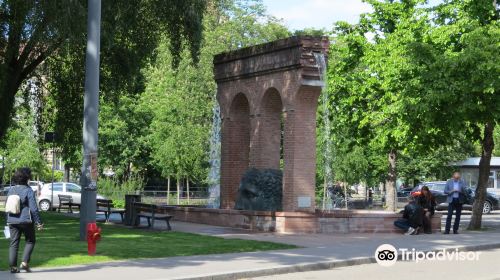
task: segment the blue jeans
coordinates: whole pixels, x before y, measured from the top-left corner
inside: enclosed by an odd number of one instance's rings
[[[451,227],[451,222],[453,213],[455,210],[455,219],[453,227],[453,232],[457,232],[459,228],[460,220],[462,209],[463,204],[459,202],[459,198],[453,198],[453,200],[448,206],[448,210],[445,229],[445,232],[449,232]]]
[[[398,228],[403,229],[401,230],[407,231],[409,229],[410,225],[408,220],[406,219],[400,218],[402,219],[397,219],[394,223],[394,225]]]

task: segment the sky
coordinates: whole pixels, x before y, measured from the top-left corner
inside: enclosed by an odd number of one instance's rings
[[[293,30],[300,30],[309,27],[320,29],[323,28],[330,30],[334,22],[339,21],[346,21],[350,23],[354,23],[358,21],[360,14],[372,11],[370,5],[364,3],[360,0],[263,0],[264,5],[267,7],[268,13],[280,19],[283,19],[286,26]],[[431,5],[439,2],[439,0],[430,0]]]
[[[300,30],[309,27],[331,29],[335,21],[346,21],[350,23],[355,23],[359,18],[359,14],[371,11],[370,6],[360,0],[264,0],[263,3],[267,7],[268,13],[280,19],[283,19],[288,28],[295,30]]]

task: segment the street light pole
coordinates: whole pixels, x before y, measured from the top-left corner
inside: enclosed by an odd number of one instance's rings
[[[84,108],[83,131],[83,159],[81,181],[82,189],[80,219],[80,236],[81,240],[86,240],[86,228],[88,223],[94,223],[96,219],[96,197],[98,172],[97,168],[98,134],[98,118],[99,96],[99,68],[100,46],[101,5],[101,0],[88,0],[87,38],[86,57]]]
[[[52,143],[52,170],[51,189],[51,195],[50,206],[49,210],[53,208],[54,204],[54,173],[56,158],[56,151],[55,146],[56,136],[55,131],[51,131],[53,132],[46,132],[44,137],[44,141],[47,143]],[[39,195],[39,192],[36,194]]]
[[[55,153],[55,134],[53,134],[52,145],[52,169],[51,188],[51,201],[49,210],[51,210],[53,208],[54,202],[54,173],[56,156]]]

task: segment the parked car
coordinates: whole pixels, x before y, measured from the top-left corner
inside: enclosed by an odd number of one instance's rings
[[[425,185],[429,187],[429,189],[434,196],[437,204],[436,209],[439,210],[446,210],[449,204],[446,202],[447,196],[444,191],[446,185],[446,181],[436,181],[434,182],[425,182],[418,185],[412,190],[411,195],[416,196],[420,195],[421,188]],[[495,193],[487,192],[486,199],[483,206],[483,213],[488,215],[491,211],[500,209],[500,205],[499,198]],[[467,192],[468,201],[464,204],[463,209],[466,210],[472,210],[472,205],[474,201],[475,193],[475,188],[468,187],[464,190]]]
[[[0,185],[0,196],[7,196],[9,190],[11,186],[9,185]]]
[[[39,181],[29,181],[28,184],[36,194],[39,190],[43,186],[43,182]],[[6,196],[11,186],[12,185],[0,185],[0,196]]]
[[[39,209],[42,211],[47,211],[53,208],[57,208],[59,205],[59,200],[58,195],[69,195],[73,198],[73,203],[77,204],[81,204],[81,186],[74,183],[66,182],[53,182],[53,203],[52,200],[52,183],[44,184],[39,195],[38,200]],[[102,195],[97,195],[97,199],[105,199]]]
[[[413,187],[406,187],[404,188],[399,188],[397,191],[397,197],[408,197],[413,189]]]
[[[28,184],[32,189],[35,193],[37,196],[44,184],[42,181],[29,181]]]

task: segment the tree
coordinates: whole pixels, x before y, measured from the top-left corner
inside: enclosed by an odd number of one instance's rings
[[[103,1],[102,12],[102,67],[103,71],[102,84],[119,89],[126,87],[134,88],[141,76],[138,74],[146,59],[150,57],[162,33],[172,38],[172,44],[170,50],[173,54],[172,65],[178,64],[182,44],[188,43],[190,52],[196,62],[199,47],[202,39],[202,18],[206,5],[206,1],[200,0],[179,1],[143,0],[122,0],[118,1]],[[0,142],[3,138],[13,115],[14,98],[21,86],[46,59],[67,48],[82,49],[86,23],[86,0],[55,0],[25,1],[5,0],[0,3],[0,30],[2,35],[0,42]],[[82,73],[83,65],[71,69],[77,73]]]
[[[169,1],[168,5],[163,1],[135,0],[131,1],[103,1],[102,7],[101,48],[101,104],[104,109],[111,109],[115,107],[131,106],[130,102],[121,100],[122,95],[134,99],[144,90],[144,77],[141,71],[155,56],[155,50],[162,36],[174,36],[172,40],[176,44],[185,44],[196,63],[201,36],[201,21],[206,2],[201,0],[179,1]],[[66,169],[79,167],[81,163],[82,126],[84,81],[85,35],[84,31],[85,21],[81,21],[82,28],[73,31],[80,36],[74,36],[69,40],[65,40],[53,55],[46,60],[47,70],[45,74],[48,82],[49,100],[53,108],[52,115],[46,115],[50,120],[50,127],[60,136],[57,140]],[[110,153],[117,150],[105,145],[100,151],[106,157],[99,161],[109,166],[113,158],[120,159],[112,165],[123,171],[123,157]],[[168,67],[177,66],[181,49],[170,49],[173,58]],[[105,129],[111,127],[106,125],[106,118],[99,118]],[[108,130],[104,132],[105,138],[107,133],[112,133]]]
[[[490,170],[490,161],[494,147],[494,132],[500,118],[500,82],[498,78],[500,73],[500,62],[498,54],[498,48],[500,41],[500,29],[498,3],[484,0],[482,1],[447,1],[435,8],[436,17],[435,22],[436,27],[432,29],[431,40],[418,46],[423,52],[413,52],[413,63],[422,68],[419,72],[425,87],[420,87],[423,94],[422,104],[431,108],[434,112],[429,112],[430,120],[439,132],[445,137],[451,133],[458,131],[464,134],[468,141],[481,143],[481,157],[479,167],[479,177],[471,220],[469,225],[469,229],[477,229],[481,228],[482,211]]]
[[[441,81],[431,73],[442,74],[442,63],[447,60],[439,56],[446,54],[445,47],[434,51],[430,45],[441,33],[440,42],[448,42],[452,30],[445,32],[441,29],[442,23],[437,21],[433,22],[431,10],[422,7],[423,1],[367,1],[373,6],[374,12],[362,16],[358,25],[337,23],[335,31],[335,44],[332,45],[330,67],[331,107],[337,124],[333,129],[337,146],[352,148],[359,146],[365,147],[367,156],[372,158],[374,171],[370,178],[385,177],[386,181],[388,209],[392,211],[395,207],[394,187],[397,176],[396,167],[401,164],[403,177],[408,180],[410,176],[432,175],[442,170],[453,160],[459,159],[472,150],[468,145],[455,142],[467,139],[462,135],[459,126],[450,126],[448,119],[441,114],[450,108],[456,109],[455,104],[457,100],[449,88],[453,81]],[[389,167],[387,176],[382,176],[380,155],[386,154]],[[437,95],[437,91],[432,91],[436,84],[442,85],[447,94]],[[436,61],[435,68],[431,70],[429,66],[430,61]],[[445,96],[455,103],[442,102]],[[367,174],[360,174],[360,179],[365,178]],[[370,33],[373,40],[366,39]],[[493,82],[490,76],[486,81]],[[475,122],[472,118],[467,122]],[[443,105],[448,107],[441,110]]]
[[[34,122],[32,114],[27,106],[18,106],[17,110],[18,116],[13,124],[9,129],[6,135],[5,148],[0,150],[0,154],[4,157],[2,163],[4,167],[2,182],[8,182],[16,169],[23,167],[31,167],[34,178],[47,178],[49,171],[47,164],[38,146],[36,135],[34,128]]]
[[[204,38],[201,48],[199,65],[194,66],[187,50],[182,53],[178,69],[169,68],[172,58],[169,52],[171,41],[166,38],[158,48],[156,61],[146,71],[146,89],[141,98],[141,112],[149,112],[152,116],[145,142],[150,144],[152,164],[166,177],[176,177],[178,182],[183,178],[188,177],[199,182],[206,178],[208,163],[208,142],[211,125],[212,109],[215,103],[216,85],[213,76],[213,56],[218,53],[251,45],[270,41],[288,36],[288,32],[279,21],[266,15],[261,1],[225,1],[222,6],[209,6],[204,22],[205,29]]]
[[[151,119],[149,116],[151,113],[140,111],[138,100],[125,94],[118,98],[120,99],[116,102],[102,102],[100,108],[100,128],[99,132],[100,142],[100,150],[99,165],[101,169],[110,167],[115,172],[118,179],[126,181],[133,175],[133,171],[141,172],[148,166],[150,149],[145,137]]]
[[[64,162],[66,173],[69,173],[69,168],[76,168],[80,166],[82,161],[82,147],[83,105],[84,65],[85,61],[84,50],[84,43],[73,46],[67,45],[63,48],[59,49],[57,53],[46,61],[48,82],[47,89],[49,93],[45,106],[45,116],[49,128],[57,134],[56,143],[60,150],[60,155]]]
[[[74,32],[79,34],[80,23],[85,21],[84,5],[78,0],[60,1],[24,1],[6,0],[0,2],[0,107],[0,141],[2,141],[13,116],[14,103],[16,94],[25,81],[29,79],[38,66],[56,51],[65,39],[73,37]]]
[[[479,142],[481,146],[480,175],[473,210],[473,214],[469,228],[480,229],[482,211],[489,174],[489,164],[494,146],[494,130],[499,118],[499,73],[498,48],[499,40],[498,5],[489,1],[452,1],[443,3],[432,9],[416,8],[419,1],[384,2],[370,1],[374,6],[376,17],[370,22],[378,22],[378,32],[390,31],[375,36],[375,45],[365,55],[368,72],[376,77],[374,90],[381,89],[390,95],[378,95],[371,104],[375,104],[375,110],[369,110],[377,113],[374,119],[367,118],[371,124],[376,124],[374,139],[380,139],[379,143],[391,143],[403,151],[419,151],[430,148],[436,151],[442,146],[453,145],[453,140],[464,139],[469,142]],[[399,11],[410,11],[402,16],[398,16]],[[377,102],[382,102],[380,107],[382,111],[377,110]],[[387,130],[387,124],[392,124],[394,129]]]
[[[496,143],[500,143],[500,126],[496,126],[496,128],[494,134],[494,142]],[[500,156],[500,145],[495,145],[495,150],[494,148],[493,154],[497,156]]]
[[[411,106],[412,100],[406,97],[406,83],[411,77],[405,76],[408,62],[400,59],[404,44],[409,41],[418,40],[419,35],[427,28],[425,17],[418,18],[420,11],[417,6],[421,1],[383,1],[367,1],[373,6],[374,12],[362,16],[359,24],[337,23],[334,33],[336,42],[332,46],[331,52],[329,84],[333,113],[336,117],[338,125],[333,129],[344,135],[336,137],[342,140],[341,145],[356,146],[367,146],[377,155],[386,154],[387,172],[385,176],[386,196],[386,203],[388,211],[394,211],[396,207],[395,187],[397,176],[396,166],[398,155],[414,148],[416,136],[413,127],[418,120],[406,114],[406,107]],[[375,37],[372,42],[367,39],[368,32],[375,33]],[[357,139],[352,141],[344,139]]]

